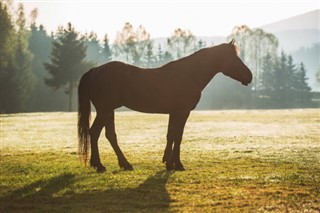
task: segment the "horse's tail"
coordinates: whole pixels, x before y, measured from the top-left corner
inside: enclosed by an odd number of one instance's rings
[[[89,71],[83,75],[80,80],[78,88],[78,142],[79,140],[78,149],[79,156],[86,166],[89,157],[90,143],[90,136],[89,131],[90,127],[91,109],[89,94],[89,77],[90,71]]]

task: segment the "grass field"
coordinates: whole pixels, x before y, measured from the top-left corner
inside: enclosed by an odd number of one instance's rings
[[[102,162],[107,168],[107,172],[98,175],[93,168],[85,168],[80,162],[77,154],[76,113],[37,113],[0,115],[1,121],[1,169],[0,186],[1,212],[320,212],[320,109],[307,109],[303,110],[272,110],[210,111],[192,112],[186,126],[181,149],[181,159],[187,171],[181,172],[167,172],[161,162],[164,149],[168,116],[144,114],[132,112],[116,112],[116,125],[119,143],[127,158],[134,167],[135,171],[123,171],[118,167],[116,157],[110,145],[102,134],[99,142]]]

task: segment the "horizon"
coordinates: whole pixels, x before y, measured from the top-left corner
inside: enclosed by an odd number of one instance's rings
[[[101,40],[105,34],[108,34],[109,40],[113,43],[116,36],[117,32],[121,31],[126,22],[130,22],[135,29],[140,25],[144,26],[146,31],[150,33],[150,38],[163,38],[170,37],[175,29],[179,28],[191,30],[192,34],[198,37],[229,36],[234,26],[243,24],[247,25],[251,28],[256,28],[316,10],[320,9],[318,1],[282,1],[278,2],[254,1],[242,1],[238,2],[232,1],[201,1],[197,2],[191,1],[150,1],[110,1],[106,0],[98,1],[67,1],[48,0],[28,1],[14,1],[15,8],[18,3],[23,3],[27,20],[32,9],[38,8],[38,17],[35,24],[44,26],[48,34],[57,30],[59,26],[66,26],[68,22],[72,23],[76,30],[82,33],[95,32]],[[155,15],[155,11],[165,15]],[[288,9],[288,3],[290,3],[290,9]],[[210,28],[210,25],[215,27]]]

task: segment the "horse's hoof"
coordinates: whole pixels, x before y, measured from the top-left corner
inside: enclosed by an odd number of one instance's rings
[[[98,171],[106,171],[106,167],[105,167],[100,163],[94,163],[90,162],[90,167],[91,167],[97,170]]]
[[[176,165],[174,169],[177,171],[185,171],[186,170],[183,165]]]
[[[129,163],[119,163],[120,168],[122,168],[126,171],[130,171],[134,170],[133,166]]]
[[[106,171],[106,167],[102,166],[100,166],[96,168],[96,170],[98,173],[102,173]]]
[[[132,165],[128,165],[122,168],[126,171],[133,171],[134,169]]]
[[[173,164],[166,164],[166,168],[169,172],[170,171],[174,170],[174,168]]]
[[[102,168],[100,167],[106,168],[100,163],[91,163],[90,161],[90,167],[95,169]]]
[[[163,155],[162,162],[163,163],[167,162],[166,161],[165,155],[164,157]]]
[[[95,169],[98,167],[94,164],[95,163],[90,162],[90,167],[91,167]]]

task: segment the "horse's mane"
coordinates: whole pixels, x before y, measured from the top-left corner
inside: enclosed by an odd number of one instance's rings
[[[201,54],[207,50],[212,48],[214,47],[205,47],[207,48],[203,48],[192,53],[188,55],[183,57],[169,62],[161,66],[160,68],[172,65],[174,64],[183,63],[188,60],[193,59],[193,58],[199,56],[197,55]]]

